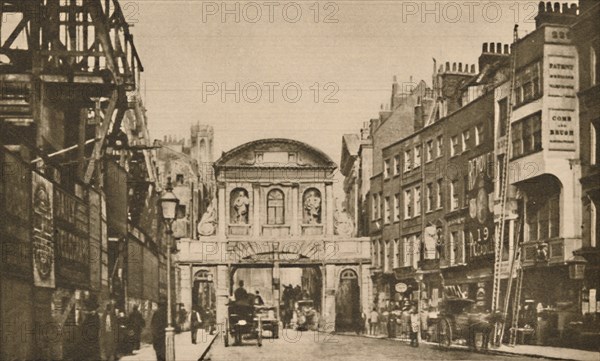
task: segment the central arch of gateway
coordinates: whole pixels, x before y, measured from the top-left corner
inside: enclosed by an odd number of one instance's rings
[[[199,240],[183,239],[178,240],[178,265],[180,273],[178,288],[179,301],[189,310],[194,306],[214,309],[218,324],[226,318],[226,305],[239,281],[243,279],[247,292],[259,291],[266,303],[277,307],[280,317],[290,294],[295,294],[296,299],[312,299],[320,315],[320,326],[340,331],[354,328],[362,310],[368,313],[368,306],[372,303],[369,277],[370,257],[370,239],[354,237],[355,229],[352,221],[341,206],[336,206],[333,192],[335,164],[326,154],[308,144],[288,139],[263,139],[241,145],[225,153],[214,165],[217,188],[216,198],[198,226]]]

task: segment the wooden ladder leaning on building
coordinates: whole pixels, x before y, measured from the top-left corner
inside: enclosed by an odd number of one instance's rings
[[[504,240],[507,196],[509,184],[508,172],[511,150],[511,122],[513,106],[513,96],[516,78],[516,49],[515,45],[518,39],[518,25],[515,25],[513,35],[513,43],[511,67],[511,77],[506,124],[502,125],[506,127],[505,144],[503,164],[499,180],[501,181],[500,196],[501,207],[499,221],[496,227],[495,238],[495,245],[492,300],[492,308],[493,312],[499,311],[500,307],[501,275],[503,246]],[[493,343],[498,346],[501,344],[502,338],[503,326],[497,321],[494,330],[494,336]]]

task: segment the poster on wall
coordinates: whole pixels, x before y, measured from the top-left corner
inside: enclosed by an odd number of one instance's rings
[[[92,290],[100,290],[101,282],[101,266],[102,258],[101,243],[102,231],[100,195],[91,189],[89,192],[89,233],[90,245],[89,249],[90,265],[90,286]]]
[[[576,133],[575,129],[576,121],[576,114],[574,110],[556,109],[549,109],[549,144],[550,142],[549,150],[556,151],[576,151]]]
[[[488,255],[494,253],[494,245],[493,236],[494,232],[493,201],[494,179],[494,153],[490,152],[469,160],[468,167],[468,191],[467,195],[469,212],[465,225],[465,246],[467,255],[469,259]]]
[[[86,203],[74,195],[67,192],[57,187],[54,187],[54,218],[55,228],[54,233],[56,245],[56,264],[58,280],[72,286],[87,288],[89,284],[89,222],[88,207]]]
[[[544,119],[545,129],[545,138],[547,135],[549,151],[576,151],[578,142],[576,140],[578,134],[577,130],[579,126],[577,107],[577,99],[578,79],[577,58],[575,53],[569,51],[569,53],[552,54],[548,54],[547,58],[545,71],[548,93],[547,95],[549,107]]]
[[[34,285],[40,287],[55,288],[55,259],[53,233],[54,228],[53,209],[53,184],[38,174],[34,172],[32,178],[33,238],[33,263]]]

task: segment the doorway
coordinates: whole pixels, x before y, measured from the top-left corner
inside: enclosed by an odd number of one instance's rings
[[[339,285],[337,290],[335,299],[336,303],[335,331],[342,332],[355,331],[360,319],[360,291],[358,277],[355,271],[350,269],[341,271]]]
[[[207,270],[200,270],[194,275],[194,279],[192,293],[192,309],[197,309],[200,314],[202,319],[208,320],[212,319],[211,315],[215,315],[216,309],[216,294],[213,279],[213,275]]]

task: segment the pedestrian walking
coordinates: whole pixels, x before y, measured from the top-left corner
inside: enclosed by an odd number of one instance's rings
[[[126,316],[124,311],[118,312],[117,323],[118,327],[117,329],[118,337],[117,354],[120,356],[128,355],[132,353],[132,348],[133,333],[129,326],[128,318]]]
[[[420,317],[415,306],[412,306],[410,315],[411,333],[411,346],[416,347],[420,346],[419,345],[418,334],[420,331]]]
[[[197,332],[201,325],[202,320],[199,312],[197,308],[198,307],[193,307],[190,316],[191,341],[193,345],[197,343]]]
[[[102,347],[103,360],[108,361],[113,361],[117,359],[117,321],[114,312],[113,307],[110,302],[106,307],[105,311],[102,317],[102,325],[101,329],[100,336]]]
[[[152,318],[151,323],[153,346],[156,355],[157,361],[165,361],[166,357],[166,339],[165,341],[166,332],[165,330],[168,324],[167,319],[167,306],[164,301],[159,303],[158,309],[155,312]]]
[[[101,359],[100,342],[100,336],[101,322],[100,317],[97,311],[99,307],[97,300],[93,295],[88,301],[86,305],[88,312],[81,326],[81,332],[82,340],[80,352],[81,358],[86,361],[96,361]]]
[[[139,310],[138,305],[134,305],[131,314],[129,315],[129,319],[128,323],[133,333],[132,339],[133,345],[133,350],[139,350],[141,346],[140,344],[141,340],[141,333],[146,325],[145,321],[143,316]]]
[[[370,313],[369,319],[370,329],[370,335],[375,335],[377,331],[377,327],[379,322],[379,314],[375,306]]]

